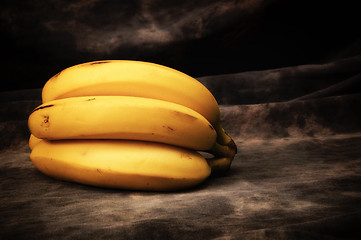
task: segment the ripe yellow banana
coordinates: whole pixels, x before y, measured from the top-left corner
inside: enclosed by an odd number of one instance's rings
[[[183,105],[196,111],[202,115],[210,122],[217,132],[217,140],[219,144],[230,146],[232,148],[237,148],[233,141],[224,131],[220,124],[220,113],[218,103],[214,97],[205,86],[195,79],[179,71],[165,66],[147,62],[123,60],[108,60],[104,61],[97,61],[85,63],[73,66],[63,70],[48,80],[43,89],[42,96],[44,104],[52,100],[70,97],[87,96],[96,96],[117,95],[143,97],[163,100]]]
[[[29,140],[29,148],[32,150],[36,144],[37,144],[41,141],[43,140],[36,137],[32,134],[31,133]]]
[[[118,139],[139,140],[157,142],[183,147],[195,150],[209,150],[213,148],[216,142],[216,132],[210,123],[200,114],[193,110],[182,105],[155,99],[125,96],[93,96],[89,97],[76,97],[54,100],[41,105],[34,110],[29,117],[28,123],[31,133],[38,138],[51,140],[68,139]]]
[[[165,144],[138,141],[118,140],[70,140],[48,141],[44,140],[34,146],[30,157],[35,166],[42,172],[47,175],[59,179],[79,183],[95,186],[139,190],[149,190],[162,191],[182,189],[192,187],[204,181],[209,175],[211,170],[205,159],[197,152]]]

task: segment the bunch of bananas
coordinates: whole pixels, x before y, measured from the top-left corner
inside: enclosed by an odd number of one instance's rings
[[[31,134],[28,144],[32,150],[30,157],[35,166],[44,174],[63,180],[96,186],[140,190],[152,190],[161,191],[182,189],[194,186],[202,182],[212,173],[220,174],[228,170],[237,151],[235,143],[225,132],[220,124],[220,113],[218,104],[208,89],[195,79],[183,73],[168,67],[148,62],[121,60],[110,60],[84,63],[65,69],[48,80],[42,91],[43,104],[34,109],[27,120]],[[202,152],[211,153],[214,157],[206,159]]]

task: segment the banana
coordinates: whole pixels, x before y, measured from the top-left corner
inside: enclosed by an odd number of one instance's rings
[[[41,141],[43,140],[36,137],[32,134],[31,133],[29,140],[29,148],[32,150],[36,144],[37,144]]]
[[[74,97],[50,101],[37,107],[30,115],[28,121],[29,129],[34,136],[41,139],[57,140],[64,139],[120,139],[150,141],[169,144],[195,150],[210,150],[216,145],[216,132],[210,123],[201,115],[195,111],[182,105],[155,99],[125,96],[91,96],[87,97]]]
[[[232,148],[236,147],[233,141],[225,132],[220,123],[220,111],[217,101],[208,89],[198,81],[188,75],[174,69],[161,65],[153,63],[139,61],[121,60],[107,60],[103,61],[97,61],[80,64],[67,68],[55,75],[46,82],[42,92],[43,104],[53,100],[71,97],[86,96],[102,96],[117,95],[132,96],[156,99],[167,101],[183,105],[196,111],[202,115],[210,122],[217,132],[217,140],[219,144],[226,145]]]
[[[51,141],[43,140],[34,146],[30,156],[33,163],[40,171],[46,175],[63,180],[100,187],[117,188],[136,190],[166,191],[183,189],[193,187],[203,182],[210,174],[211,170],[205,159],[197,152],[177,147],[164,144],[140,141],[120,140],[65,140]]]

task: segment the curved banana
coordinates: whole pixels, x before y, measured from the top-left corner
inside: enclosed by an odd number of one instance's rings
[[[32,150],[36,144],[37,144],[41,141],[43,140],[36,137],[32,134],[31,133],[29,140],[29,148]]]
[[[42,96],[44,104],[52,100],[70,97],[87,96],[102,96],[117,95],[132,96],[158,99],[176,103],[192,109],[198,112],[208,120],[216,130],[219,144],[235,147],[234,143],[230,137],[226,134],[220,124],[220,111],[217,101],[208,89],[198,81],[188,75],[174,69],[161,65],[153,63],[139,61],[121,60],[107,60],[99,61],[89,62],[73,66],[63,70],[48,80],[43,89]]]
[[[29,128],[32,134],[38,138],[51,140],[68,139],[118,139],[137,140],[157,142],[183,147],[195,150],[209,150],[213,148],[216,142],[216,132],[210,123],[201,115],[195,111],[182,105],[155,99],[125,96],[92,96],[88,97],[75,97],[62,99],[51,101],[41,105],[34,110],[29,117],[28,122]]]
[[[138,141],[116,140],[70,140],[48,141],[45,140],[35,145],[30,157],[35,166],[42,172],[47,175],[59,179],[93,186],[139,190],[148,190],[163,191],[183,189],[192,187],[197,185],[204,181],[210,174],[210,168],[205,159],[197,152],[164,144]]]

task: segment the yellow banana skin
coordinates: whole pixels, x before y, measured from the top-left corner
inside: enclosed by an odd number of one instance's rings
[[[37,144],[41,141],[43,140],[36,137],[32,134],[31,133],[29,140],[29,148],[32,150],[36,144]]]
[[[139,141],[119,140],[65,140],[51,141],[43,140],[35,145],[31,153],[30,157],[35,166],[43,173],[52,177],[63,180],[100,187],[136,190],[163,191],[171,191],[193,187],[203,182],[210,174],[211,170],[205,159],[197,152],[177,147],[164,144]]]
[[[54,100],[41,105],[34,110],[29,117],[28,121],[29,129],[34,136],[41,139],[55,140],[68,139],[123,139],[148,141],[164,143],[196,150],[208,150],[212,149],[216,142],[216,132],[210,123],[201,115],[193,110],[181,105],[160,100],[146,98],[123,96],[90,96],[88,97],[76,97]]]
[[[42,96],[44,103],[57,99],[82,96],[102,96],[117,95],[141,97],[156,99],[172,102],[183,105],[196,111],[205,117],[212,125],[216,130],[219,144],[235,147],[234,143],[230,137],[226,134],[220,124],[220,113],[217,101],[208,89],[198,81],[188,75],[174,69],[161,65],[153,63],[139,61],[121,60],[105,60],[85,63],[73,66],[65,69],[48,80],[43,89]]]

